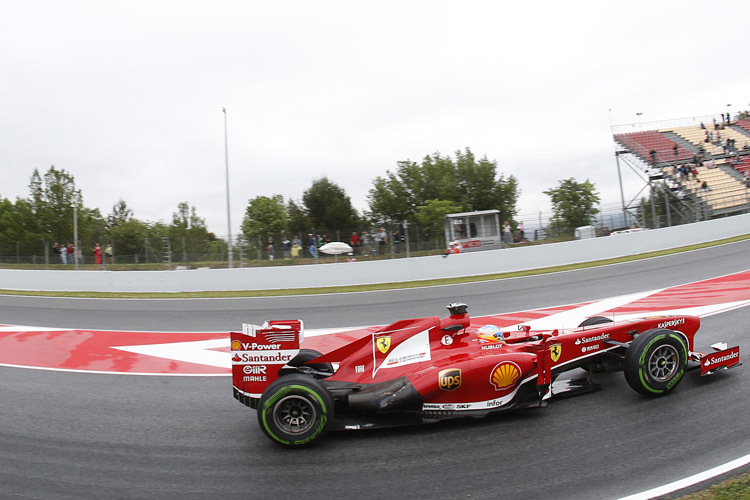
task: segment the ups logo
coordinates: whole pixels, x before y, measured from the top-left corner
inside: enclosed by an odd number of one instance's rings
[[[440,389],[448,391],[455,390],[461,386],[461,369],[447,369],[439,372],[438,377],[438,381]]]

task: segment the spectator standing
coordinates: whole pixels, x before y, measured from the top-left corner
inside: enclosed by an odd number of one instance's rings
[[[94,252],[95,258],[95,264],[100,265],[102,264],[102,249],[99,243],[97,242],[95,246]]]
[[[105,248],[105,258],[107,263],[109,264],[113,264],[113,252],[111,244],[107,244]]]
[[[507,244],[512,242],[512,238],[511,227],[509,221],[505,221],[504,225],[503,226],[503,242]]]
[[[317,248],[316,239],[313,234],[309,234],[309,243],[308,241],[309,250],[311,257],[315,258],[317,255]]]
[[[59,249],[60,260],[62,264],[67,264],[67,248],[65,245],[61,245]]]
[[[519,236],[519,238],[521,242],[525,240],[525,227],[523,221],[521,221],[518,226]]]
[[[70,264],[74,263],[74,247],[70,242],[67,246],[66,251],[67,259],[67,263]]]
[[[291,243],[288,238],[284,237],[284,238],[282,242],[283,258],[287,260],[290,256],[291,248]]]
[[[301,243],[301,241],[297,235],[296,234],[294,238],[292,241],[291,254],[292,258],[295,258],[299,256],[302,248]]]
[[[269,260],[273,262],[275,254],[274,242],[272,237],[269,237],[267,243],[266,251],[267,251]]]
[[[350,238],[350,245],[353,249],[353,253],[354,255],[358,255],[359,253],[360,239],[356,232],[353,232]]]
[[[363,255],[368,255],[372,252],[371,245],[371,240],[370,236],[367,231],[363,231],[361,236],[360,243],[362,247]]]
[[[385,254],[385,247],[387,240],[387,235],[383,227],[381,227],[378,232],[375,238],[378,244],[378,252],[381,256]]]
[[[53,253],[55,257],[54,258],[59,261],[60,259],[60,250],[59,243],[57,242],[55,242],[52,247]]]

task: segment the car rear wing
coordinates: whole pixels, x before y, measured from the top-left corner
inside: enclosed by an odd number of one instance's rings
[[[739,346],[728,348],[726,343],[718,343],[711,346],[715,351],[709,354],[697,353],[693,353],[693,359],[700,363],[700,372],[701,376],[709,375],[731,368],[741,365],[739,353],[740,349]]]
[[[299,320],[280,320],[267,322],[262,326],[243,324],[243,332],[230,332],[231,344],[232,375],[235,398],[248,406],[255,407],[254,403],[260,397],[267,386],[279,377],[279,371],[300,352],[300,345],[304,337],[303,323]]]

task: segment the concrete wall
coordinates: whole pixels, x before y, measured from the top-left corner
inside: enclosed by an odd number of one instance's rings
[[[97,270],[73,271],[0,270],[0,289],[25,290],[129,292],[160,292],[242,290],[319,287],[419,280],[488,274],[562,265],[636,254],[672,248],[750,233],[750,214],[673,227],[599,238],[544,245],[451,255],[447,259],[440,256],[360,262],[347,262],[313,265],[234,269],[204,269],[173,271],[109,271]]]

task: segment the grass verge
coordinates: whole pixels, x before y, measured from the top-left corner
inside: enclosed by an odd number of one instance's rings
[[[347,293],[433,286],[468,283],[537,275],[595,267],[652,258],[721,245],[750,239],[750,234],[664,250],[628,256],[567,265],[541,268],[528,270],[453,278],[362,285],[264,290],[185,292],[170,293],[165,292],[78,292],[0,290],[0,294],[32,296],[101,298],[214,298],[257,297],[324,294],[335,293]]]
[[[750,471],[733,478],[729,479],[707,489],[681,497],[677,500],[750,500]]]

